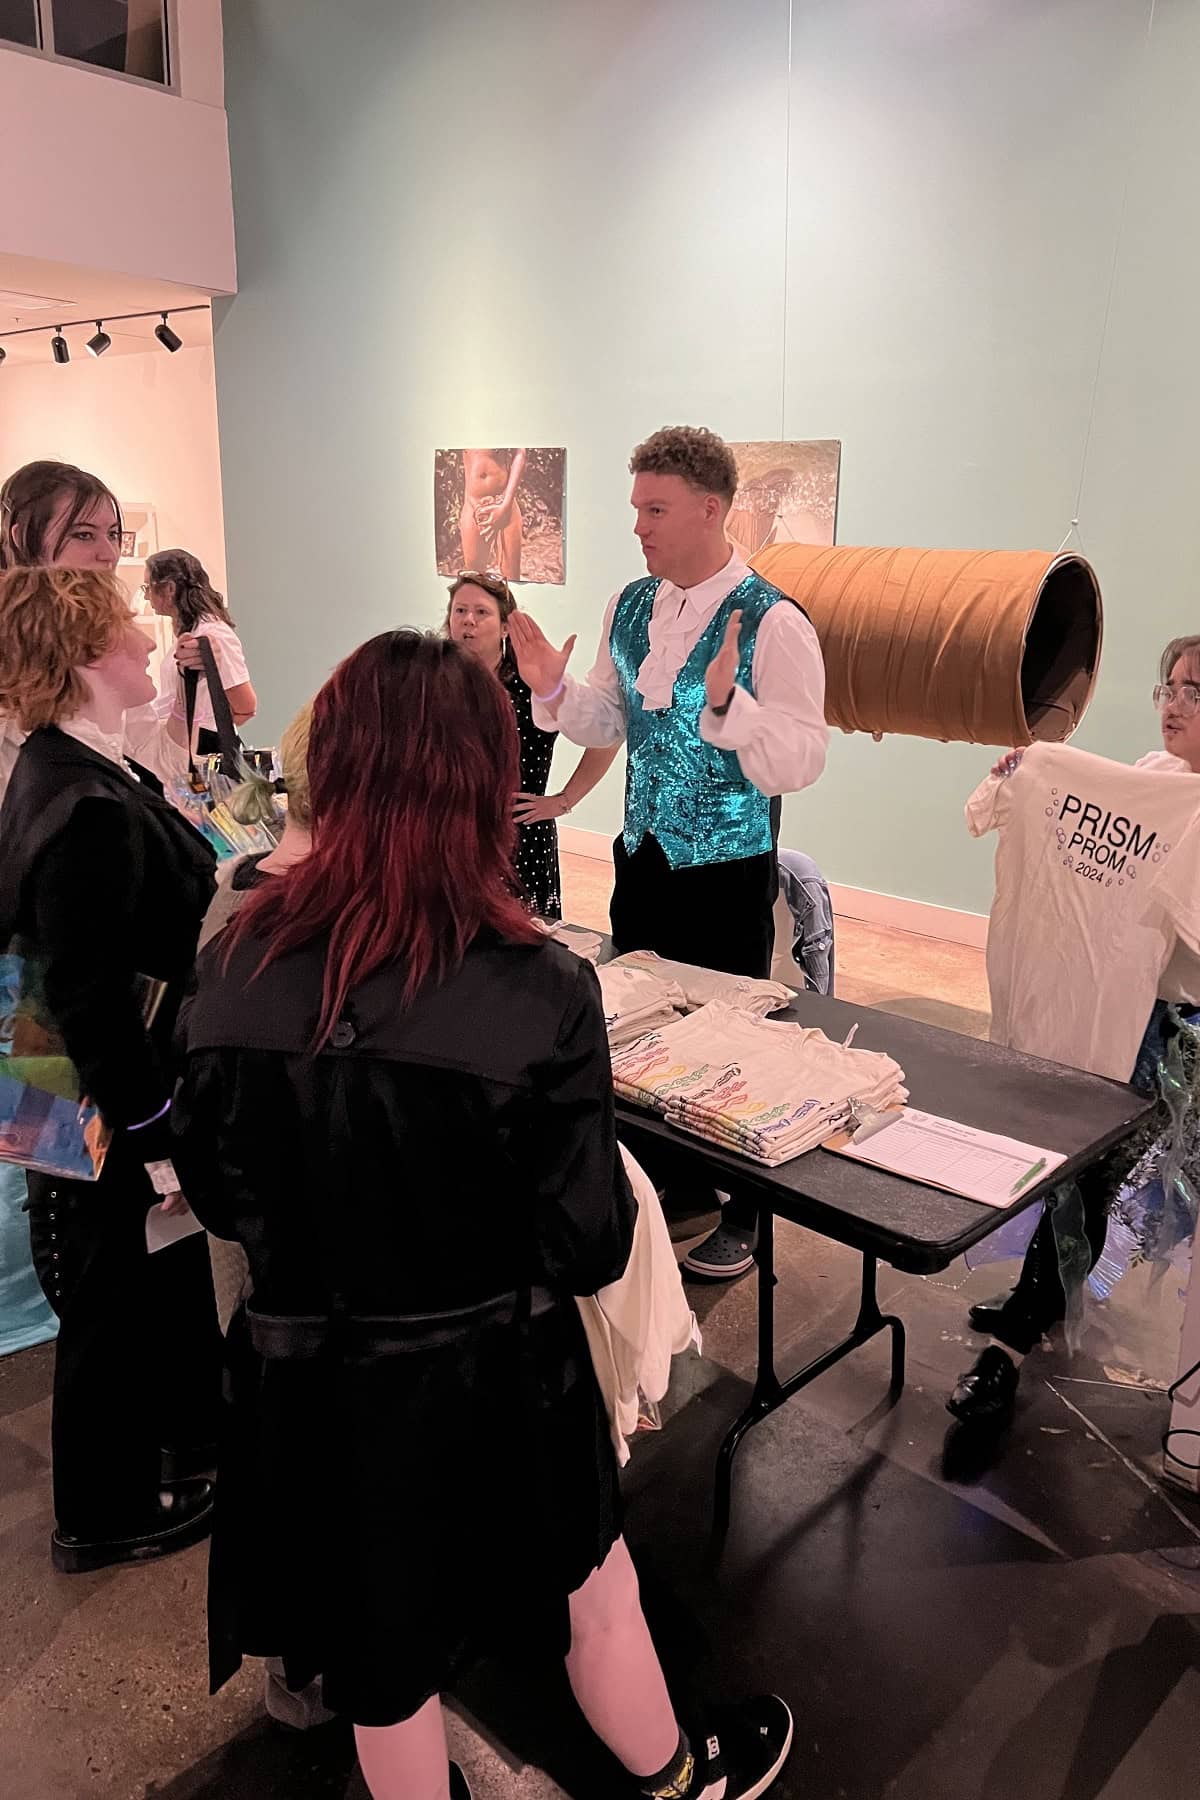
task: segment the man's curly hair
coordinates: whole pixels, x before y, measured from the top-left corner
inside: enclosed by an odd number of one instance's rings
[[[705,428],[681,426],[661,429],[637,447],[631,457],[629,467],[632,474],[659,473],[679,476],[700,492],[716,494],[730,504],[738,486],[738,473],[733,453],[720,437]]]

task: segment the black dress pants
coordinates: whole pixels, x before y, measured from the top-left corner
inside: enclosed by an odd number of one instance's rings
[[[645,948],[667,958],[733,974],[768,979],[773,959],[775,902],[778,894],[778,866],[774,850],[744,859],[673,870],[657,840],[647,834],[631,856],[620,836],[614,842],[614,884],[610,907],[611,934],[618,953]],[[689,1213],[715,1202],[715,1194],[671,1177],[667,1164],[647,1171],[665,1190],[669,1211]],[[732,1203],[724,1209],[724,1222],[750,1234],[757,1217],[753,1204]]]
[[[778,892],[778,864],[773,850],[744,859],[673,870],[657,840],[647,834],[631,856],[619,836],[614,843],[614,884],[610,907],[612,939],[619,953],[645,948],[667,958],[729,973],[763,978],[769,977],[774,948],[774,907]]]
[[[202,1232],[150,1254],[144,1241],[147,1210],[157,1200],[142,1165],[118,1138],[97,1183],[74,1182],[37,1174],[29,1175],[31,1238],[35,1268],[46,1296],[61,1322],[56,1348],[51,1436],[55,1514],[61,1530],[86,1538],[132,1532],[154,1507],[160,1486],[161,1452],[214,1442],[220,1391],[221,1347],[205,1236]]]
[[[1051,1212],[1047,1208],[1028,1247],[1017,1284],[1010,1299],[1013,1306],[1023,1309],[1041,1332],[1047,1332],[1066,1317],[1066,1296],[1061,1276],[1057,1241]],[[1120,1178],[1111,1173],[1106,1161],[1082,1173],[1078,1181],[1083,1207],[1083,1226],[1088,1245],[1088,1275],[1094,1270],[1104,1250],[1107,1237],[1109,1212]]]

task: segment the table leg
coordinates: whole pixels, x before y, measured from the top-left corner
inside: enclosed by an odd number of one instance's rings
[[[765,1202],[759,1207],[758,1245],[756,1255],[758,1290],[758,1358],[754,1389],[749,1404],[727,1433],[718,1454],[714,1483],[713,1530],[718,1541],[726,1534],[730,1520],[733,1459],[745,1434],[755,1425],[781,1407],[787,1400],[853,1351],[886,1329],[891,1333],[891,1396],[897,1399],[903,1389],[905,1377],[905,1326],[898,1317],[881,1313],[877,1291],[878,1262],[876,1256],[863,1254],[862,1280],[858,1316],[848,1337],[781,1382],[774,1365],[774,1213]]]
[[[729,1526],[733,1459],[741,1440],[748,1430],[782,1404],[784,1394],[774,1366],[774,1291],[777,1279],[774,1270],[774,1213],[768,1204],[759,1204],[758,1238],[755,1256],[758,1292],[757,1316],[758,1338],[756,1380],[750,1403],[728,1432],[718,1453],[714,1497],[714,1532],[723,1537]]]

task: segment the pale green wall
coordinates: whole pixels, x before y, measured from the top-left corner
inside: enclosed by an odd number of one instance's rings
[[[432,449],[474,441],[568,446],[568,587],[524,591],[551,633],[579,630],[586,668],[607,594],[641,570],[628,515],[628,449],[660,423],[707,423],[729,438],[841,437],[841,542],[1055,548],[1069,527],[1093,418],[1079,526],[1108,602],[1101,691],[1080,742],[1128,759],[1156,741],[1148,694],[1161,641],[1200,625],[1192,496],[1200,484],[1196,197],[1200,141],[1200,3],[1181,0],[1151,0],[795,0],[679,0],[420,0],[245,0],[226,8],[228,90],[241,291],[220,313],[216,341],[230,585],[272,731],[353,643],[393,622],[433,623],[441,591],[432,572]],[[960,807],[989,758],[965,747],[838,738],[820,786],[786,804],[784,840],[810,849],[835,881],[985,911],[990,893],[990,851],[965,839]],[[619,766],[571,822],[609,831],[620,821]]]

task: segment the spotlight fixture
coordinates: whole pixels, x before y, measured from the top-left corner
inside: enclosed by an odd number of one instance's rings
[[[71,362],[71,349],[65,334],[66,330],[85,329],[88,323],[86,318],[67,318],[53,328],[50,324],[23,325],[11,330],[0,332],[0,340],[17,337],[49,335],[52,358],[56,364],[63,365]],[[169,323],[169,311],[158,310],[159,323],[154,329],[154,336],[162,347],[172,354],[184,347],[184,341]],[[105,329],[103,320],[97,319],[94,335],[86,341],[86,349],[92,357],[99,357],[111,349],[113,340]],[[151,319],[155,317],[155,310],[108,315],[111,322]],[[200,304],[187,304],[173,309],[177,313],[210,312],[210,307]],[[0,363],[6,360],[8,353],[4,343],[0,341]],[[4,0],[0,0],[0,14],[3,10]]]

